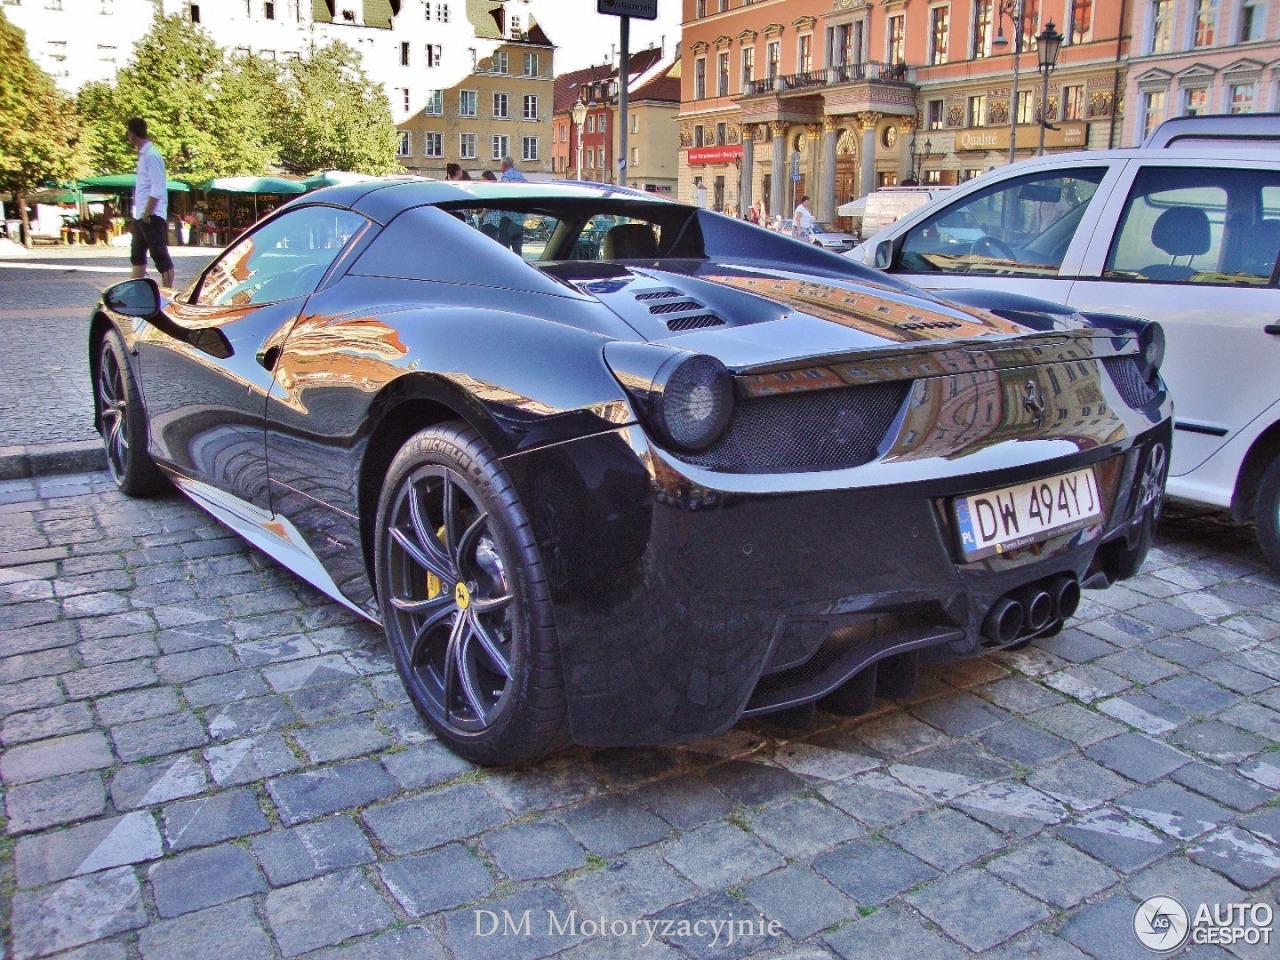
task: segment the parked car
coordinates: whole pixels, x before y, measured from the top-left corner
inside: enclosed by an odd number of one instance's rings
[[[1058,155],[1024,161],[989,172],[883,230],[848,255],[901,279],[933,289],[991,287],[1063,302],[1083,312],[1102,311],[1158,318],[1168,340],[1163,372],[1175,399],[1176,415],[1169,494],[1192,501],[1229,508],[1239,521],[1254,521],[1259,541],[1271,564],[1280,569],[1280,339],[1280,289],[1277,285],[1277,255],[1280,250],[1280,156],[1275,150],[1229,149],[1219,143],[1195,144],[1194,135],[1221,135],[1226,117],[1212,125],[1173,122],[1172,147]],[[958,234],[950,225],[961,221],[980,230]]]
[[[1058,630],[1085,588],[1132,576],[1146,552],[1161,499],[1171,423],[1156,325],[1116,317],[1086,318],[1066,308],[1003,294],[968,292],[948,302],[798,241],[707,211],[613,186],[370,181],[312,192],[287,204],[219,254],[185,291],[163,294],[147,279],[112,286],[92,313],[89,344],[98,415],[112,476],[127,495],[150,494],[168,482],[337,601],[382,624],[407,691],[447,745],[480,763],[528,762],[566,744],[653,744],[717,733],[747,715],[868,710],[873,695],[906,695],[921,660],[970,655]],[[508,213],[548,239],[517,254],[458,217],[466,210]],[[600,244],[579,241],[609,222]]]
[[[857,241],[852,235],[841,231],[832,225],[814,221],[809,236],[811,243],[833,253],[842,253],[853,248]]]

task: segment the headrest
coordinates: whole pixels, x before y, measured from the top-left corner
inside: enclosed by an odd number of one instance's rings
[[[606,233],[603,243],[602,258],[607,260],[649,259],[657,256],[657,241],[652,227],[645,223],[629,223],[614,226]]]
[[[1207,215],[1200,208],[1186,207],[1173,207],[1162,212],[1155,222],[1151,237],[1153,244],[1171,256],[1191,256],[1203,254],[1210,249],[1210,227]]]

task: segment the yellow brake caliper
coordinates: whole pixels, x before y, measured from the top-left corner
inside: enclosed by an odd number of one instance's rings
[[[433,600],[440,596],[443,591],[443,583],[440,578],[430,571],[426,571],[426,582],[428,595],[427,600]],[[443,543],[445,536],[445,527],[442,525],[437,532],[438,539]]]

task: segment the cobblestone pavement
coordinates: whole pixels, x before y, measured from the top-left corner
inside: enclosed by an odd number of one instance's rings
[[[263,557],[178,497],[133,502],[116,495],[103,473],[0,483],[0,762],[6,819],[1,888],[9,957],[90,960],[217,958],[668,958],[1121,958],[1149,956],[1132,931],[1136,904],[1159,893],[1187,904],[1275,903],[1280,887],[1280,581],[1266,569],[1249,532],[1188,510],[1167,519],[1143,575],[1110,591],[1089,594],[1069,629],[1026,650],[929,670],[917,696],[852,720],[824,715],[806,732],[753,723],[681,748],[570,751],[529,770],[479,770],[442,749],[407,703],[379,633]],[[1185,955],[1210,958],[1276,957],[1275,945],[1194,946]],[[693,921],[752,921],[729,931]]]

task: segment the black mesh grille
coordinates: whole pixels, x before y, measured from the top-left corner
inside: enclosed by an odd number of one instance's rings
[[[713,314],[701,314],[693,316],[674,317],[666,321],[666,325],[670,331],[682,331],[722,325],[726,322],[721,318]]]
[[[1140,371],[1137,359],[1131,356],[1106,358],[1103,363],[1123,399],[1130,407],[1141,408],[1151,403],[1158,395],[1158,390],[1145,380]]]
[[[664,315],[673,313],[704,310],[703,305],[695,301],[685,299],[676,301],[655,303],[649,306],[650,313],[656,315]]]
[[[674,290],[659,290],[638,294],[634,297],[638,301],[648,301],[668,299],[680,296],[678,292]]]
[[[711,447],[684,459],[700,466],[732,472],[747,472],[780,469],[835,469],[859,465],[872,460],[910,389],[910,382],[903,382],[802,392],[738,400],[727,434]]]

